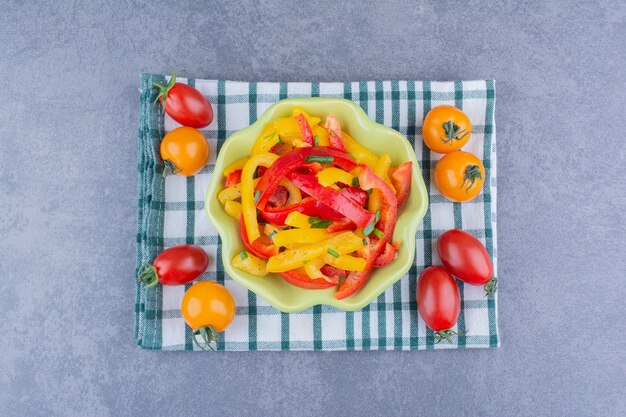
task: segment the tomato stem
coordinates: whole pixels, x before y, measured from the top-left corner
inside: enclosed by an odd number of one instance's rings
[[[207,351],[216,351],[211,345],[213,342],[217,342],[218,338],[218,334],[212,326],[205,326],[198,329],[193,330],[193,340],[195,345],[202,350]],[[203,343],[199,342],[197,338],[198,333],[202,337]]]
[[[139,269],[137,273],[137,277],[144,285],[145,283],[145,288],[150,288],[157,285],[159,283],[159,279],[158,274],[154,265],[150,264],[143,264]]]
[[[450,120],[442,124],[443,129],[445,133],[445,137],[440,138],[443,143],[450,143],[450,146],[452,146],[454,140],[460,141],[464,139],[467,135],[474,132],[471,130],[468,131],[467,129],[460,130],[460,127],[453,122],[453,120]]]
[[[176,75],[174,70],[172,68],[172,75],[170,80],[166,86],[160,83],[153,82],[153,86],[159,90],[159,93],[152,104],[156,104],[159,99],[162,99],[162,105],[164,110],[166,106],[167,95],[170,89],[175,85],[176,81]]]
[[[463,336],[465,335],[465,332],[461,333],[455,332],[455,331],[451,329],[446,329],[448,330],[442,330],[435,332],[435,342],[436,344],[440,342],[440,341],[444,339],[450,343],[452,343],[452,336],[456,335]]]
[[[466,190],[466,195],[475,183],[476,179],[483,180],[479,165],[467,165],[464,172],[463,182],[459,188],[463,188],[469,180],[469,184]]]
[[[163,161],[164,163],[164,167],[162,175],[164,178],[169,175],[171,174],[175,174],[179,173],[183,170],[182,169],[176,166],[171,160],[167,159]]]
[[[487,283],[485,283],[484,287],[483,287],[486,292],[486,296],[488,296],[495,293],[497,289],[497,284],[498,280],[494,275]]]

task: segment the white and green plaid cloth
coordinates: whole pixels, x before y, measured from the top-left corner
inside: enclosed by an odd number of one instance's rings
[[[163,181],[159,147],[162,137],[178,125],[153,104],[156,94],[153,82],[167,82],[167,76],[144,73],[141,77],[138,170],[138,208],[137,265],[150,262],[165,248],[184,243],[200,245],[210,256],[212,263],[200,279],[221,282],[231,291],[237,306],[236,317],[219,342],[217,350],[413,350],[499,346],[496,294],[486,297],[483,288],[459,283],[462,305],[457,330],[467,332],[448,344],[445,340],[435,345],[433,333],[418,315],[415,297],[416,280],[426,266],[440,263],[436,251],[436,238],[448,229],[459,228],[470,232],[484,243],[497,269],[496,242],[496,142],[494,115],[495,85],[493,80],[444,82],[390,81],[315,83],[296,83],[244,82],[178,79],[196,87],[211,101],[215,114],[213,122],[203,131],[211,146],[211,162],[201,173],[193,177],[169,176]],[[228,277],[223,268],[220,239],[204,213],[204,197],[220,147],[231,134],[253,123],[270,105],[284,98],[311,96],[340,97],[356,101],[375,122],[387,125],[405,135],[414,146],[429,193],[430,207],[416,236],[417,244],[415,260],[408,274],[361,311],[345,312],[326,306],[317,306],[299,313],[281,313]],[[473,201],[461,204],[451,202],[441,196],[431,179],[431,171],[440,155],[432,153],[423,144],[421,136],[422,120],[431,108],[441,104],[450,104],[462,109],[470,116],[475,132],[465,149],[482,158],[486,171],[483,193]],[[137,344],[145,349],[194,350],[191,332],[182,319],[180,305],[186,287],[158,286],[148,289],[136,284],[135,335]]]

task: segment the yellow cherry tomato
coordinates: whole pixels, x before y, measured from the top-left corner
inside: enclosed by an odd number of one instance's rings
[[[184,320],[193,330],[193,339],[195,344],[200,348],[204,350],[208,348],[213,350],[211,343],[217,340],[217,333],[223,331],[232,321],[235,315],[235,304],[233,298],[228,290],[224,286],[215,282],[203,281],[194,284],[185,293],[182,301],[181,310]],[[197,335],[201,335],[204,345],[197,341]]]
[[[165,165],[164,173],[173,173],[185,176],[189,176],[194,175],[201,171],[209,160],[210,151],[208,142],[202,133],[197,129],[189,127],[180,127],[171,131],[163,138],[160,148],[160,153]]]
[[[458,151],[447,154],[441,158],[434,169],[434,178],[436,185],[442,194],[453,202],[465,202],[473,199],[481,192],[485,176],[484,167],[480,159],[470,153],[462,151]]]
[[[424,120],[423,127],[423,138],[426,145],[434,152],[446,154],[459,149],[467,143],[471,136],[472,130],[472,126],[468,117],[464,112],[457,108],[449,105],[442,105],[434,108],[428,113]]]

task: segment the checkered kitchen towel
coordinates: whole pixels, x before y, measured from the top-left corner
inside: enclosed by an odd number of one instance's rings
[[[233,294],[237,306],[236,317],[219,342],[217,350],[410,350],[499,346],[496,295],[486,297],[482,288],[459,283],[462,300],[458,329],[466,329],[466,334],[454,339],[454,344],[434,343],[433,333],[418,315],[415,297],[416,279],[426,266],[439,263],[435,247],[437,237],[450,228],[461,228],[470,232],[485,244],[496,266],[496,144],[494,115],[495,81],[457,81],[453,82],[381,81],[334,83],[274,83],[179,79],[199,89],[214,105],[215,117],[211,125],[203,130],[211,146],[211,162],[201,173],[193,177],[169,176],[163,181],[159,145],[163,136],[178,125],[153,104],[156,95],[152,82],[167,82],[163,75],[143,74],[141,78],[138,171],[138,208],[137,265],[150,262],[165,248],[184,243],[195,244],[204,248],[211,257],[210,267],[200,279],[222,282]],[[226,138],[236,131],[250,125],[273,103],[284,98],[310,96],[342,97],[354,101],[364,109],[371,119],[400,131],[414,146],[430,196],[430,207],[416,236],[417,242],[415,261],[408,274],[360,312],[343,312],[327,306],[317,306],[299,313],[281,313],[228,277],[223,270],[220,239],[204,213],[203,202],[215,158]],[[421,127],[424,116],[433,106],[450,104],[462,109],[469,115],[476,132],[465,149],[482,158],[486,171],[484,191],[475,201],[461,204],[452,203],[441,196],[431,180],[431,170],[440,156],[429,151],[422,143]],[[146,349],[194,350],[191,333],[181,317],[180,305],[186,287],[159,286],[148,289],[136,284],[135,335],[137,344]]]

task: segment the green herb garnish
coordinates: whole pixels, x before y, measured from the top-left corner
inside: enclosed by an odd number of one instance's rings
[[[377,237],[382,239],[385,235],[384,234],[380,229],[376,228],[374,228],[373,232]]]
[[[352,180],[352,186],[355,187],[360,188],[360,185],[358,177],[354,177]]]
[[[380,219],[380,216],[381,212],[379,208],[376,212],[375,217],[375,223],[378,223]]]
[[[259,200],[261,195],[261,191],[259,190],[258,189],[255,193],[254,199],[254,203],[255,205],[257,204]]]
[[[332,156],[312,155],[311,156],[307,156],[305,159],[306,162],[312,162],[329,163],[333,163],[334,159],[334,157]]]
[[[245,252],[241,252],[240,255],[239,255],[242,260],[247,258],[248,256],[246,252],[244,251]]]
[[[375,227],[375,221],[374,223],[373,221],[369,223],[363,231],[364,236],[369,236],[373,231]]]
[[[314,137],[314,146],[319,146],[319,142],[318,137],[316,134]]]
[[[330,249],[327,249],[327,252],[331,255],[336,258],[340,257],[340,254],[332,249],[328,248]]]
[[[313,228],[326,228],[332,223],[328,220],[323,220],[316,223],[311,226]]]

